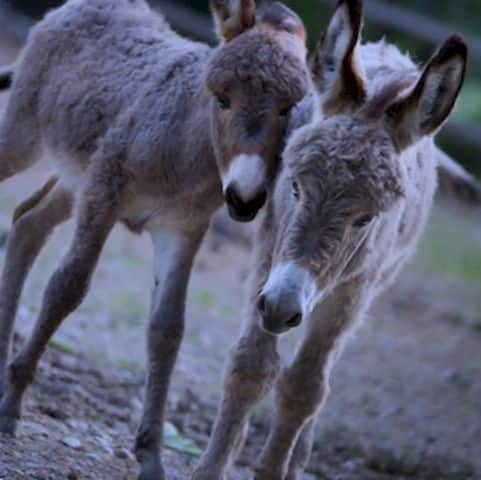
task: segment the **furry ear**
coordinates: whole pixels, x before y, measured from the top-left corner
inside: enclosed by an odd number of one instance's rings
[[[305,26],[301,18],[291,9],[283,3],[277,1],[273,3],[265,5],[259,9],[258,22],[269,24],[277,30],[286,32],[296,36],[305,44],[307,38],[307,34]]]
[[[256,4],[255,0],[211,0],[210,4],[216,27],[217,33],[220,39],[226,42],[230,41],[248,29],[254,26],[255,22],[255,18]]]
[[[326,31],[322,39],[318,45],[310,63],[314,83],[321,94],[323,111],[328,115],[360,106],[366,100],[366,90],[364,82],[364,78],[357,53],[363,19],[363,0],[339,0],[337,6]]]
[[[458,35],[450,36],[429,61],[417,83],[410,93],[390,106],[387,110],[388,123],[397,148],[402,150],[408,147],[424,136],[434,133],[446,121],[454,106],[464,81],[467,63],[468,48],[462,37]]]

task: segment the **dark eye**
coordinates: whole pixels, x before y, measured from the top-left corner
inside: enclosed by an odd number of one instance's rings
[[[299,186],[297,182],[298,181],[293,180],[292,185],[292,191],[295,199],[298,200],[299,200],[300,196],[300,191]]]
[[[281,117],[287,117],[291,112],[293,108],[292,104],[291,106],[288,106],[281,109],[279,113]]]
[[[367,226],[373,221],[374,217],[373,215],[366,215],[356,220],[353,224],[354,227],[358,228],[362,228]]]
[[[216,94],[216,98],[219,106],[222,110],[226,110],[230,109],[231,105],[230,99],[224,94]]]

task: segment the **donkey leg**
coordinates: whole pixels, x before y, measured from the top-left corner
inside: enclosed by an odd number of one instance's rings
[[[164,420],[164,412],[170,377],[177,357],[184,331],[184,317],[187,286],[193,261],[206,229],[202,227],[198,232],[180,233],[158,232],[153,235],[156,279],[151,311],[147,341],[148,347],[149,369],[144,410],[135,445],[136,456],[141,466],[140,480],[162,480],[164,476],[160,455]]]
[[[250,411],[260,399],[262,399],[272,386],[278,373],[280,361],[277,351],[277,338],[263,331],[257,321],[253,321],[247,331],[233,351],[226,372],[222,399],[208,447],[193,475],[193,480],[223,480],[229,461],[232,462],[232,450],[236,447],[246,425]]]
[[[51,233],[55,227],[70,217],[73,203],[73,194],[62,186],[57,184],[57,178],[52,178],[37,192],[18,207],[14,216],[14,223],[9,236],[0,287],[0,399],[3,391],[5,367],[7,361],[14,322],[19,300],[26,277],[35,259]]]
[[[233,446],[228,459],[225,470],[227,478],[229,478],[229,472],[232,472],[235,467],[235,464],[243,450],[248,436],[250,422],[248,414],[246,419],[241,427]]]
[[[102,167],[93,173],[81,199],[77,222],[77,226],[70,249],[50,279],[45,291],[41,310],[31,336],[9,366],[3,398],[0,403],[0,432],[14,435],[21,410],[22,395],[33,378],[37,364],[50,339],[63,320],[81,303],[88,289],[90,279],[106,239],[116,221],[119,205],[127,183],[126,177],[120,172],[119,166],[105,169],[106,164],[95,162],[96,167]]]
[[[308,422],[312,421],[318,409],[324,398],[325,386],[323,374],[318,362],[317,368],[313,370],[313,364],[306,364],[304,359],[297,357],[293,364],[283,371],[276,387],[276,417],[267,442],[255,471],[255,480],[284,480],[287,476],[291,452],[297,440]],[[292,465],[292,470],[298,470],[297,466]]]
[[[314,441],[315,425],[315,419],[311,419],[304,426],[295,445],[289,464],[288,472],[286,480],[299,480],[308,464],[310,457]]]
[[[292,457],[293,463],[289,465],[295,443],[299,439],[302,443],[306,440],[300,437],[303,431],[316,416],[327,396],[329,367],[332,363],[333,356],[339,349],[343,335],[360,313],[359,305],[363,305],[359,293],[346,288],[334,293],[314,312],[309,320],[310,325],[305,338],[292,364],[283,371],[276,386],[276,419],[256,469],[256,480],[285,480],[290,467],[292,475],[288,480],[298,480],[307,461],[308,452],[303,452],[298,458]],[[306,447],[301,443],[299,448]]]
[[[272,252],[273,248],[266,233],[269,227],[268,223],[260,227],[257,236],[256,249],[252,258],[252,275],[249,281],[249,291],[247,307],[245,314],[246,320],[241,337],[232,351],[226,366],[222,398],[208,446],[191,480],[225,480],[226,473],[236,460],[236,456],[242,448],[247,432],[249,416],[252,409],[270,390],[280,370],[280,360],[277,350],[277,337],[266,333],[260,326],[260,316],[256,306],[258,294],[269,272]]]

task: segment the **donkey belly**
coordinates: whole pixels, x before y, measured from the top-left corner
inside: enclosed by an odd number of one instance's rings
[[[187,193],[163,193],[157,196],[145,195],[136,195],[126,202],[120,218],[129,229],[137,233],[144,231],[153,232],[164,230],[175,232],[194,232],[207,226],[210,218],[216,209],[221,205],[222,197],[206,184],[203,191]]]

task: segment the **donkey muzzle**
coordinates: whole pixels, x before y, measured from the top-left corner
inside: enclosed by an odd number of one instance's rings
[[[225,192],[225,198],[229,213],[234,220],[242,222],[249,222],[254,220],[260,210],[266,202],[267,198],[267,191],[264,189],[251,199],[246,201],[240,196],[236,190],[235,186],[228,186]]]
[[[280,334],[285,332],[300,325],[303,318],[303,310],[301,296],[302,289],[306,275],[306,271],[291,262],[278,264],[272,271],[262,291],[257,300],[257,307],[262,319],[262,327],[268,332],[274,334]]]
[[[226,174],[222,179],[224,190],[225,199],[229,210],[230,215],[234,220],[244,222],[252,221],[266,202],[267,198],[267,179],[266,162],[258,155],[240,154],[233,159]]]
[[[302,321],[302,310],[300,304],[295,297],[287,298],[277,298],[265,293],[259,296],[257,306],[262,318],[262,327],[269,333],[277,335],[288,331],[300,325]]]

